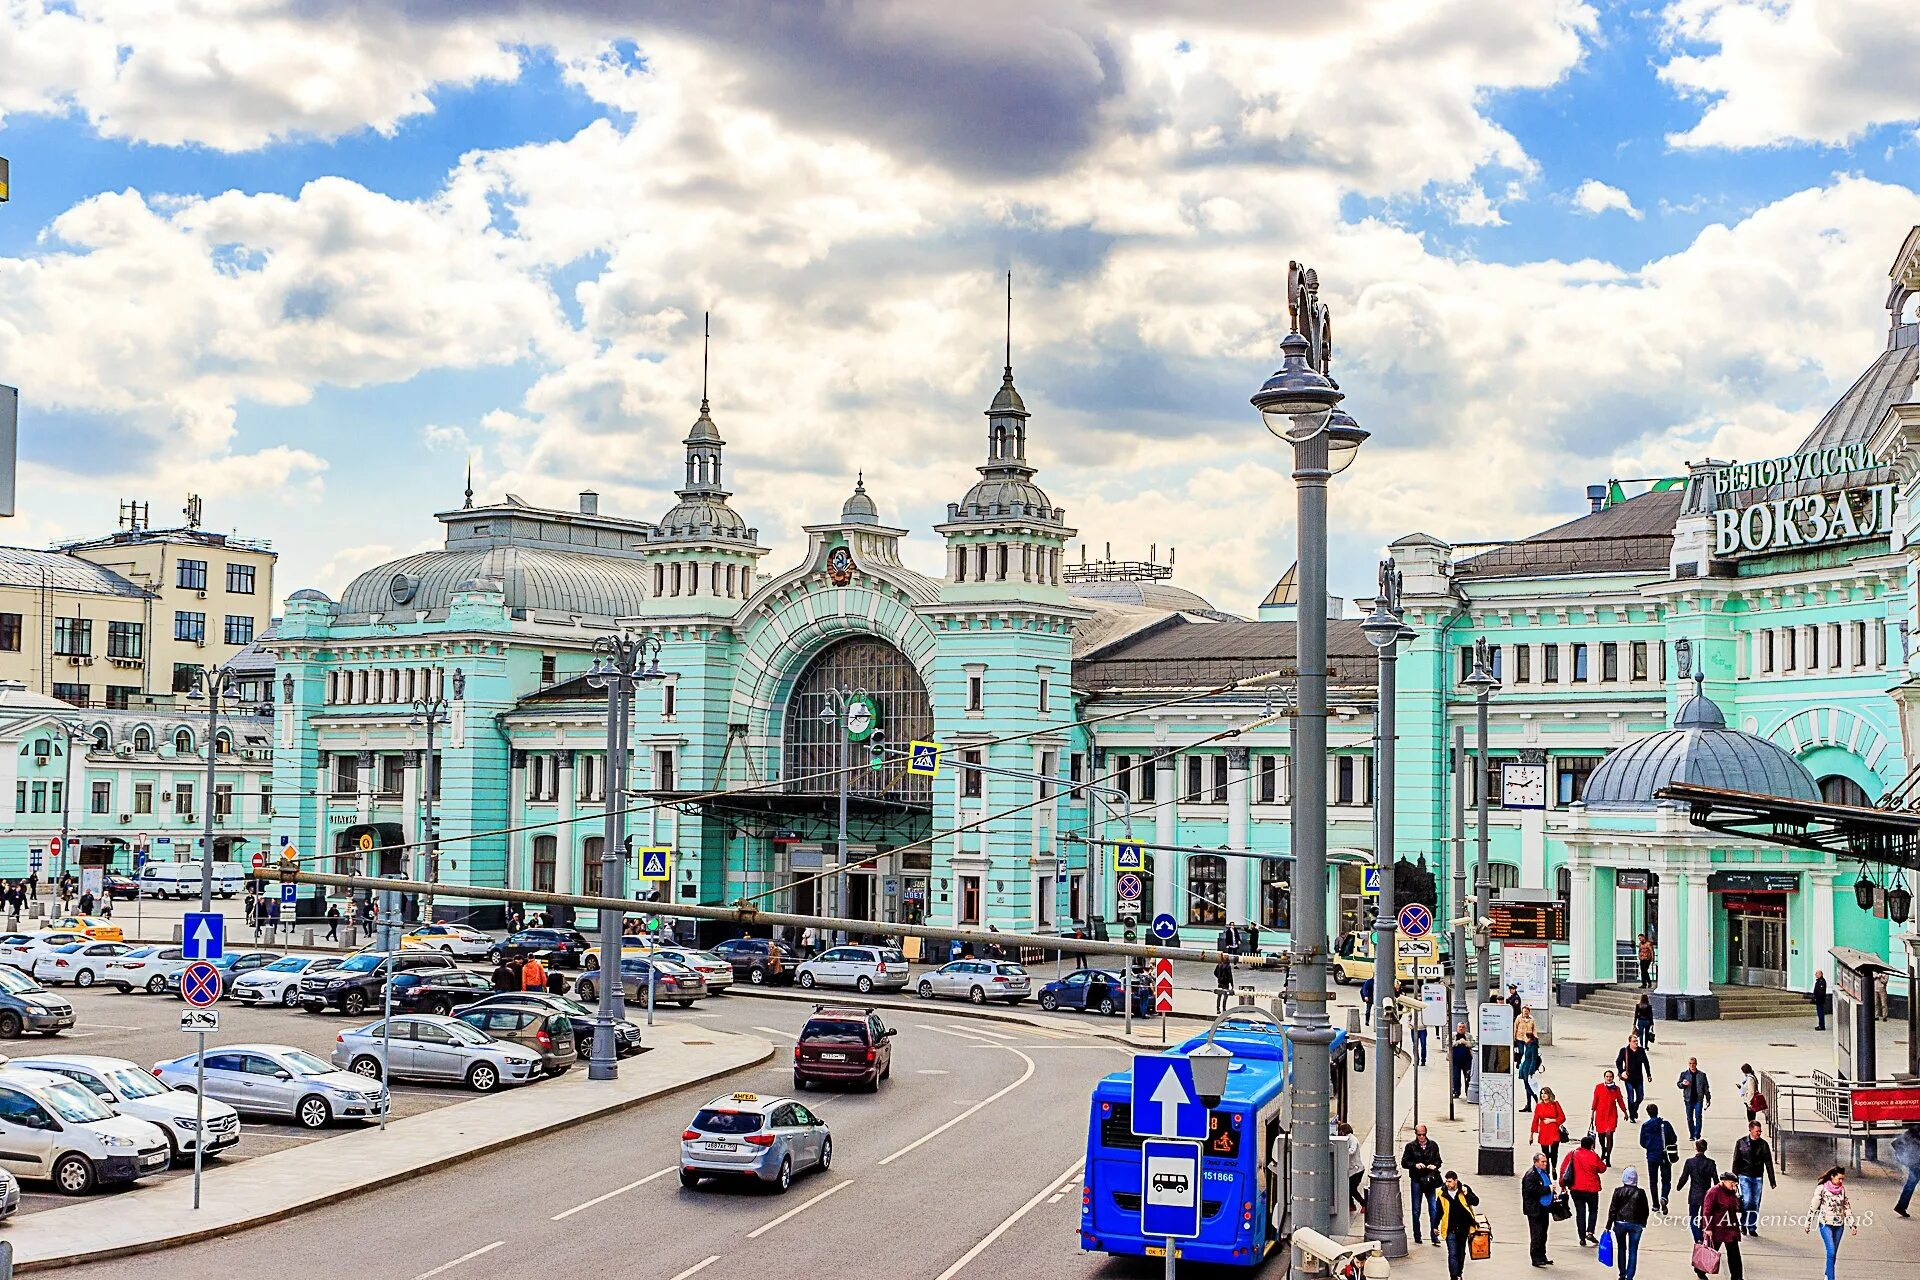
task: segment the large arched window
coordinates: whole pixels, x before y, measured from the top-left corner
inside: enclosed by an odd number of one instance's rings
[[[790,790],[824,794],[837,791],[836,771],[840,766],[840,724],[823,718],[830,708],[829,693],[837,689],[863,690],[875,702],[888,751],[883,769],[867,768],[870,752],[867,743],[848,743],[847,763],[860,765],[850,774],[850,788],[857,794],[925,802],[931,799],[930,779],[905,773],[905,750],[909,742],[933,737],[933,719],[927,691],[911,661],[898,648],[882,638],[860,636],[832,642],[812,658],[796,682],[786,708],[783,748],[783,775]]]
[[[1865,807],[1870,807],[1872,802],[1865,790],[1856,782],[1844,776],[1835,775],[1820,779],[1818,784],[1822,799],[1830,803]]]
[[[138,726],[133,733],[132,744],[135,751],[141,753],[149,753],[153,751],[153,736],[151,730],[145,726]]]
[[[1191,855],[1187,860],[1187,922],[1193,926],[1218,926],[1226,923],[1226,860],[1221,855]]]
[[[176,755],[190,755],[193,750],[193,740],[191,732],[183,727],[175,732],[173,740],[174,751]]]

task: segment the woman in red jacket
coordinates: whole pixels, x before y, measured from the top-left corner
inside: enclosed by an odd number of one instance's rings
[[[1741,1224],[1743,1209],[1738,1190],[1738,1177],[1729,1171],[1721,1174],[1718,1183],[1708,1191],[1701,1205],[1701,1214],[1704,1242],[1722,1252],[1727,1264],[1728,1280],[1743,1280],[1743,1267],[1739,1244],[1742,1234]],[[1696,1267],[1695,1274],[1702,1280],[1706,1280],[1705,1274]]]
[[[1550,1087],[1543,1087],[1539,1093],[1539,1098],[1534,1110],[1530,1131],[1534,1141],[1543,1149],[1553,1164],[1557,1165],[1559,1158],[1559,1148],[1564,1139],[1563,1135],[1566,1113]]]
[[[1626,1109],[1625,1101],[1612,1069],[1604,1071],[1602,1081],[1595,1086],[1592,1101],[1592,1130],[1598,1136],[1600,1158],[1610,1163],[1615,1135],[1622,1112]]]
[[[1561,1169],[1561,1183],[1567,1189],[1573,1203],[1578,1240],[1581,1245],[1595,1245],[1599,1195],[1601,1190],[1600,1176],[1609,1167],[1595,1150],[1595,1137],[1590,1134],[1582,1137],[1579,1145],[1568,1157]]]

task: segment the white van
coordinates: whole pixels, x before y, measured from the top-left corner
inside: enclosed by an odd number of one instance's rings
[[[80,1085],[41,1071],[0,1068],[0,1165],[18,1177],[50,1180],[62,1194],[83,1195],[105,1184],[128,1182],[166,1169],[170,1156],[167,1135],[148,1120],[118,1114]]]
[[[139,879],[141,896],[162,899],[169,897],[184,899],[198,896],[201,888],[202,864],[197,862],[150,862],[142,868]],[[238,863],[217,861],[213,866],[213,888],[218,897],[234,898],[243,888],[244,875]]]

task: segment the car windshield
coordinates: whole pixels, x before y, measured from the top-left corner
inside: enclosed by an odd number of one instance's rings
[[[68,1122],[83,1123],[102,1121],[113,1117],[114,1112],[89,1091],[74,1083],[64,1080],[57,1082],[51,1082],[44,1087],[46,1099],[58,1117]]]
[[[445,1022],[437,1022],[429,1024],[446,1030],[458,1042],[470,1045],[488,1044],[490,1037],[465,1022],[453,1018]]]
[[[563,1010],[570,1015],[591,1018],[596,1015],[583,1004],[569,997],[559,996],[550,996],[549,1000],[552,1005]]]
[[[808,1023],[802,1034],[802,1040],[827,1039],[865,1042],[864,1023],[847,1020],[817,1020]]]
[[[21,994],[41,991],[39,985],[11,967],[0,966],[0,989],[9,994]]]
[[[148,1072],[133,1068],[119,1068],[101,1072],[109,1084],[122,1098],[138,1099],[156,1096],[172,1091]]]
[[[703,1109],[695,1117],[692,1127],[702,1132],[727,1135],[741,1135],[757,1132],[762,1128],[763,1116],[759,1113]]]
[[[298,973],[303,971],[310,963],[307,959],[299,957],[285,957],[266,966],[264,972],[283,973]]]
[[[78,951],[82,944],[78,943],[68,943],[55,949],[57,953],[64,954],[69,954]]]
[[[363,953],[349,958],[338,967],[341,973],[364,973],[374,971],[385,958],[377,954]]]
[[[292,1067],[299,1074],[310,1076],[329,1074],[335,1070],[332,1065],[302,1050],[296,1049],[286,1049],[279,1052],[281,1061]]]

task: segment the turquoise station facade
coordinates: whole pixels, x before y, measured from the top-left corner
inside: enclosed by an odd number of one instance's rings
[[[671,898],[1042,931],[1096,928],[1117,918],[1107,841],[1130,836],[1153,846],[1144,913],[1173,915],[1186,941],[1210,941],[1226,922],[1258,925],[1263,947],[1285,938],[1291,921],[1289,697],[1295,626],[1289,572],[1257,611],[1221,608],[1172,582],[1170,566],[1070,558],[1075,529],[1038,481],[1029,415],[1008,367],[986,413],[985,462],[928,536],[884,522],[880,497],[857,480],[838,515],[808,527],[805,554],[776,568],[725,486],[726,445],[706,399],[687,436],[679,501],[657,521],[604,514],[590,492],[570,511],[505,500],[441,511],[447,545],[361,574],[338,599],[297,591],[276,634],[273,839],[305,856],[440,879],[439,913],[491,918],[493,907],[459,899],[458,885],[596,890],[605,802],[605,697],[585,678],[595,638],[615,628],[657,639],[662,678],[641,684],[631,727],[634,843],[672,848]],[[1771,743],[1824,798],[1874,804],[1907,776],[1904,716],[1914,604],[1915,416],[1920,255],[1910,237],[1895,268],[1888,341],[1847,394],[1773,461],[1699,461],[1643,493],[1602,484],[1567,522],[1508,542],[1457,545],[1422,532],[1392,542],[1412,632],[1399,660],[1397,850],[1414,884],[1433,874],[1443,916],[1451,911],[1456,789],[1465,792],[1465,847],[1474,849],[1473,770],[1456,772],[1452,736],[1475,717],[1460,680],[1476,637],[1493,645],[1501,687],[1490,702],[1489,850],[1495,889],[1569,899],[1576,928],[1559,950],[1575,985],[1606,984],[1642,932],[1659,945],[1662,992],[1704,996],[1723,983],[1804,989],[1835,943],[1895,956],[1902,927],[1854,903],[1852,866],[1690,830],[1679,812],[1628,786],[1589,805],[1586,789],[1610,754],[1669,733],[1685,758],[1710,726],[1679,717],[1696,693],[1719,715],[1729,752]],[[1354,615],[1330,620],[1329,901],[1336,934],[1372,927],[1361,869],[1374,858],[1376,661]],[[868,694],[880,735],[847,748],[834,708],[851,692]],[[940,539],[940,577],[911,570],[901,548],[914,535]],[[849,763],[848,862],[837,863],[837,770]],[[424,856],[429,719],[439,866]],[[905,769],[913,741],[941,745],[937,776]]]

